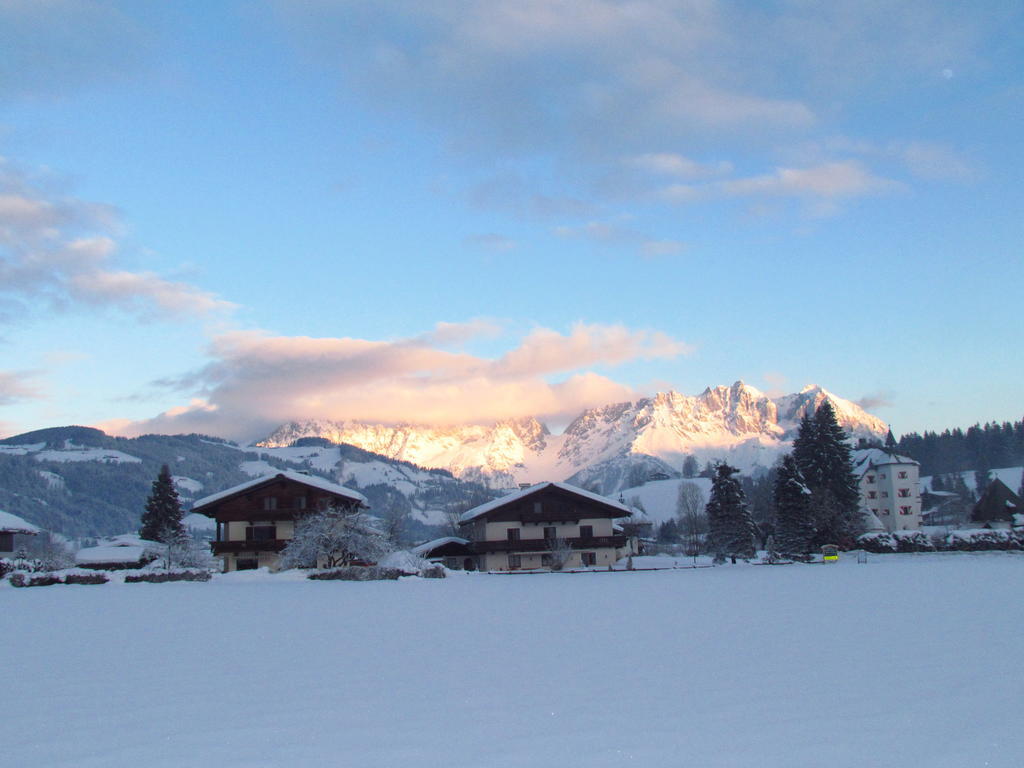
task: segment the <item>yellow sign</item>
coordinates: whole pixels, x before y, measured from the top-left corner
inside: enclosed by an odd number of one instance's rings
[[[838,547],[834,545],[825,545],[821,547],[823,562],[836,562],[839,558],[839,554]]]

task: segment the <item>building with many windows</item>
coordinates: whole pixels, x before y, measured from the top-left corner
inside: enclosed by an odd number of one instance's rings
[[[212,545],[213,553],[222,557],[225,571],[252,569],[260,567],[277,568],[280,553],[292,538],[296,519],[308,511],[336,508],[353,512],[366,507],[366,499],[362,494],[324,479],[299,472],[280,471],[275,474],[257,478],[196,501],[191,511],[216,520],[216,535]]]
[[[636,553],[636,540],[615,529],[615,518],[629,518],[631,510],[623,504],[565,483],[545,482],[525,488],[467,511],[460,518],[461,528],[480,571],[509,571],[558,567],[560,559],[564,568],[609,567],[622,557]]]
[[[862,508],[878,519],[887,531],[918,530],[921,524],[921,500],[919,488],[919,463],[911,458],[899,455],[893,451],[877,448],[869,448],[853,452],[854,473],[858,478]]]

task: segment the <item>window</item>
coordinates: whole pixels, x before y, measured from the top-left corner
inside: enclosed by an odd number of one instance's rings
[[[888,516],[890,513],[888,509],[882,509],[881,511],[881,515],[884,516]]]
[[[556,527],[552,526],[544,527],[543,532],[543,536],[545,540],[552,540],[557,538]]]
[[[587,566],[596,566],[596,553],[592,552],[582,552],[581,557],[582,565],[586,567]]]
[[[292,505],[294,509],[302,510],[306,509],[307,500],[305,496],[298,496],[292,498]]]
[[[909,488],[902,488],[898,490],[897,496],[904,498],[907,498],[911,496],[911,492]]]
[[[879,509],[877,508],[872,508],[872,513],[877,515],[879,513]]]
[[[870,485],[875,483],[875,476],[871,475],[867,475],[867,481]]]
[[[270,541],[276,539],[276,526],[272,525],[261,525],[257,526],[246,526],[246,541]]]
[[[508,528],[507,531],[507,540],[510,542],[520,542],[520,529],[516,528]]]
[[[254,558],[238,558],[236,561],[236,570],[254,570],[258,568],[258,561]]]
[[[536,516],[542,514],[542,502],[536,501],[533,505],[533,512]]]
[[[868,493],[868,497],[869,499],[873,499],[877,498],[877,492],[875,491],[869,491]]]
[[[880,479],[886,479],[886,474],[882,473],[879,474]]]
[[[521,568],[521,555],[508,555],[508,567],[513,570]]]
[[[0,551],[11,552],[14,550],[13,537],[13,533],[0,533]]]
[[[900,515],[912,515],[912,508],[909,506],[900,506]]]
[[[263,499],[263,511],[273,511],[277,509],[277,498],[272,496],[268,496]]]
[[[593,538],[593,525],[581,525],[579,534],[580,538]]]
[[[898,479],[907,479],[907,475],[908,476],[906,471],[899,471],[898,474]]]
[[[552,565],[553,561],[551,554],[541,554],[541,562],[542,566],[546,567],[550,567]]]
[[[881,498],[888,498],[889,496],[888,492],[886,491],[882,491],[881,494]]]

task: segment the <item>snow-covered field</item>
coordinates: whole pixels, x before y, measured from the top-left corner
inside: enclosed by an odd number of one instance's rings
[[[1024,693],[1020,632],[1024,624],[1024,555],[957,554],[876,556],[861,566],[849,558],[837,565],[738,566],[650,572],[524,575],[459,575],[448,579],[366,583],[301,581],[292,574],[230,573],[207,583],[66,586],[26,589],[0,586],[5,704],[0,733],[5,765],[91,768],[209,766],[549,766],[946,766],[1020,766],[1024,735],[1015,722]]]

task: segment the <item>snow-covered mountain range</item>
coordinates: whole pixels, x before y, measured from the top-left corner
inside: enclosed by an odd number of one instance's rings
[[[798,393],[772,398],[739,380],[734,385],[709,388],[694,397],[671,391],[640,400],[585,410],[558,436],[533,417],[484,425],[447,427],[404,424],[392,426],[349,421],[310,420],[285,424],[255,445],[267,448],[285,447],[302,437],[320,437],[426,467],[447,469],[460,478],[482,480],[496,488],[516,483],[575,478],[599,486],[606,493],[625,487],[629,467],[642,463],[649,471],[678,472],[684,457],[691,454],[700,462],[724,459],[748,472],[771,465],[789,446],[803,414],[829,399],[841,424],[854,437],[881,437],[888,426],[852,402],[839,397],[818,386],[808,386]]]

